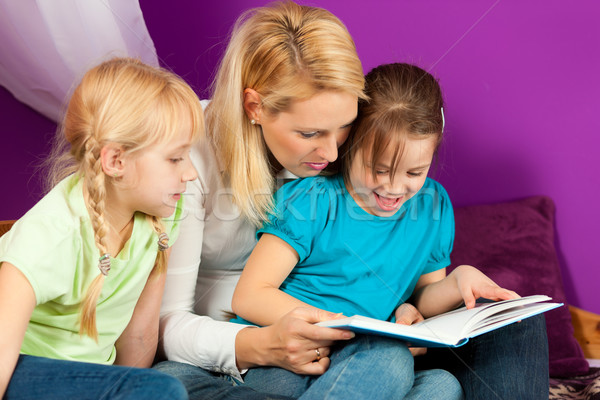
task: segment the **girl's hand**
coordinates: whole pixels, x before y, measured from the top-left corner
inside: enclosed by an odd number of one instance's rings
[[[408,303],[403,303],[396,309],[395,313],[396,323],[406,325],[410,325],[424,320],[424,318],[418,310],[412,305]],[[421,347],[409,347],[410,352],[414,356],[423,355],[427,353],[427,348]]]
[[[315,375],[323,374],[328,368],[330,363],[329,357],[330,347],[334,341],[351,339],[355,336],[353,332],[337,329],[316,326],[315,323],[340,317],[340,315],[315,308],[298,307],[285,315],[274,324],[264,328],[247,328],[239,332],[236,341],[236,354],[238,358],[238,365],[240,369],[256,366],[276,366],[284,368],[298,374]],[[243,346],[238,345],[251,342],[253,347],[251,354],[243,351]]]
[[[454,278],[458,290],[467,308],[469,309],[475,306],[476,299],[480,298],[484,298],[492,300],[506,300],[520,297],[516,292],[502,288],[480,271],[472,266],[465,265],[461,265],[451,272],[448,277]]]

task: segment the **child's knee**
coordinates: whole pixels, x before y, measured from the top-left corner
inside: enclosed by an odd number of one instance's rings
[[[462,386],[456,377],[448,371],[441,369],[432,369],[430,370],[417,371],[415,378],[415,386],[420,394],[428,394],[422,398],[427,398],[431,400],[441,399],[448,400],[462,400],[464,397]]]

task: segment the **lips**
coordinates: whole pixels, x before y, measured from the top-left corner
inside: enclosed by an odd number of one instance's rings
[[[404,196],[396,197],[385,197],[378,194],[374,192],[374,196],[378,206],[383,211],[389,212],[394,211],[398,209]]]
[[[179,201],[181,199],[182,193],[176,193],[178,194],[173,194],[172,197],[174,200]]]
[[[304,163],[311,168],[319,171],[325,169],[329,163],[327,162],[316,163],[306,162],[308,163]]]

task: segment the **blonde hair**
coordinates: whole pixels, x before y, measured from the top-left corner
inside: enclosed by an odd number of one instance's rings
[[[180,78],[166,70],[149,66],[136,59],[126,58],[117,58],[102,63],[87,72],[70,99],[51,159],[51,172],[49,176],[49,186],[53,186],[70,174],[76,174],[81,177],[84,190],[88,193],[87,204],[94,232],[95,243],[101,255],[108,253],[105,239],[109,228],[105,218],[106,185],[108,181],[102,169],[100,154],[102,147],[108,143],[117,143],[127,153],[139,152],[152,145],[166,143],[186,130],[190,132],[191,140],[195,142],[204,131],[204,121],[201,106],[195,92]],[[80,332],[97,340],[96,315],[96,306],[104,281],[104,276],[101,272],[91,283],[81,304],[80,317]],[[163,251],[157,251],[154,273],[163,273],[166,267],[166,257]],[[154,216],[146,215],[157,236],[164,230],[161,220]],[[96,264],[88,268],[97,268]]]
[[[407,134],[423,136],[434,136],[436,140],[436,151],[442,139],[444,122],[443,111],[443,96],[438,82],[430,73],[417,66],[404,63],[393,63],[377,66],[366,75],[366,93],[369,97],[368,101],[359,101],[358,115],[347,140],[340,151],[345,179],[349,183],[349,170],[353,160],[359,150],[370,150],[362,152],[363,162],[376,166],[383,155],[392,145],[394,149],[390,169],[392,178],[395,171],[395,167],[402,153],[403,144]],[[373,179],[376,179],[376,169],[372,168]]]
[[[346,28],[338,18],[324,9],[297,5],[289,0],[250,10],[243,14],[236,23],[213,85],[214,92],[206,114],[208,135],[224,170],[224,179],[231,185],[234,202],[246,218],[258,226],[265,219],[272,206],[272,195],[274,179],[269,159],[269,151],[263,139],[260,126],[251,124],[244,111],[243,89],[252,88],[260,94],[262,110],[272,115],[287,110],[293,101],[307,99],[322,91],[333,90],[350,93],[364,100],[364,76],[354,43]]]

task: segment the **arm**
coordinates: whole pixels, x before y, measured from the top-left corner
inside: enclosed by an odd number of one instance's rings
[[[424,319],[420,312],[410,303],[402,303],[395,311],[396,324],[409,325],[423,321]],[[409,347],[409,351],[411,352],[413,356],[417,356],[425,354],[427,352],[427,348],[423,347]]]
[[[270,327],[258,328],[213,319],[207,316],[194,314],[196,299],[208,294],[196,293],[197,283],[205,230],[205,202],[213,209],[227,210],[231,207],[227,189],[219,185],[218,169],[210,144],[205,144],[192,151],[193,161],[200,178],[187,184],[184,219],[180,221],[180,234],[172,249],[161,310],[159,344],[169,360],[187,363],[212,371],[231,375],[240,378],[240,370],[257,365],[282,367],[289,370],[307,373],[320,373],[311,365],[306,366],[305,360],[310,350],[311,361],[314,360],[314,349],[324,344],[353,337],[351,332],[313,326],[314,318],[300,311],[292,312]],[[235,247],[247,246],[246,240],[253,240],[253,233],[246,236],[239,233],[244,229],[248,229],[247,223],[239,219],[239,215],[236,220],[223,220],[223,232],[219,226],[215,232],[207,232],[207,235],[225,235],[228,224],[235,224]],[[327,368],[321,366],[321,373]]]
[[[299,307],[286,314],[274,324],[263,328],[247,328],[240,331],[236,339],[236,351],[239,369],[249,368],[257,366],[276,366],[287,369],[298,374],[313,375],[320,375],[328,369],[330,361],[328,357],[330,352],[329,348],[335,341],[352,339],[355,333],[343,330],[316,326],[315,323],[338,317],[338,315],[312,307],[311,308]],[[315,351],[318,347],[322,357],[319,361],[315,363]]]
[[[265,233],[261,237],[249,258],[234,292],[232,303],[232,309],[236,314],[249,321],[264,326],[272,324],[296,307],[312,307],[281,291],[279,287],[298,262],[298,254],[289,244],[277,236]]]
[[[28,323],[35,306],[36,302],[34,291],[26,277],[15,267],[11,264],[5,262],[0,264],[0,347],[2,350],[0,353],[0,398],[4,398],[3,397],[16,365],[22,343]]]
[[[466,265],[461,265],[452,271],[449,275],[445,277],[445,269],[438,270],[421,276],[413,293],[413,303],[425,318],[445,312],[455,308],[464,302],[468,309],[474,307],[476,299],[483,297],[492,300],[503,300],[520,297],[514,292],[500,287],[488,277],[474,267]]]
[[[199,249],[198,238],[189,236],[182,231],[177,242],[173,248],[173,253],[170,259],[166,285],[161,314],[160,331],[165,354],[169,360],[189,363],[213,371],[227,374],[240,378],[240,370],[257,366],[278,366],[300,374],[322,374],[329,367],[328,348],[336,340],[347,340],[355,336],[352,332],[315,326],[314,323],[336,317],[335,315],[315,308],[302,308],[293,310],[271,326],[261,328],[247,327],[246,325],[214,320],[206,316],[193,314],[194,294],[199,264],[182,263],[178,257],[189,252],[178,253],[178,248],[188,240],[195,239],[193,248]],[[314,363],[316,348],[320,348],[323,357],[318,363]]]
[[[115,364],[122,365],[140,367],[150,367],[154,359],[157,347],[158,340],[159,314],[166,276],[165,273],[158,275],[154,270],[150,275],[142,292],[134,310],[132,317],[128,325],[115,344],[117,352]],[[167,258],[170,252],[170,249],[167,250]]]

